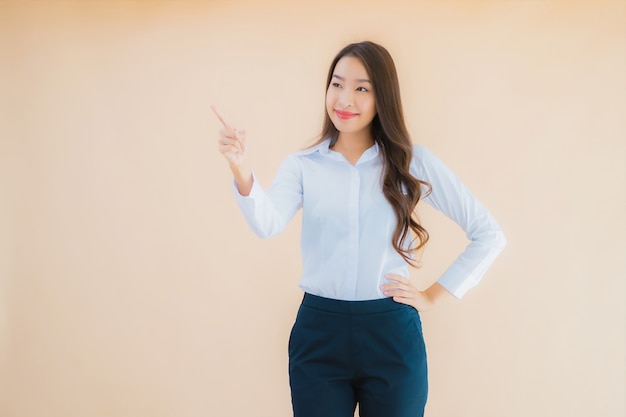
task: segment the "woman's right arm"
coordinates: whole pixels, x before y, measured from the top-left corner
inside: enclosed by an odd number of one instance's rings
[[[234,177],[235,193],[237,202],[251,229],[261,238],[266,238],[276,235],[282,231],[302,204],[301,169],[295,158],[288,158],[281,165],[273,182],[267,192],[259,185],[248,162],[246,147],[245,132],[236,129],[226,121],[217,109],[212,108],[224,126],[220,133],[218,148],[227,160]]]

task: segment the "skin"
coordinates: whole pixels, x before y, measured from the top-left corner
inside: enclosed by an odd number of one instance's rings
[[[234,177],[236,185],[240,194],[244,196],[248,196],[252,188],[253,182],[252,170],[249,164],[246,149],[245,131],[238,130],[229,123],[215,106],[210,107],[223,125],[223,129],[221,129],[218,141],[218,150],[227,160]]]
[[[385,295],[393,298],[394,301],[412,306],[419,312],[423,312],[448,299],[454,297],[448,290],[438,283],[434,283],[424,291],[420,291],[410,280],[402,276],[394,274],[388,274],[384,277],[393,282],[379,286]]]
[[[350,164],[356,164],[364,151],[375,144],[371,132],[371,123],[376,114],[375,93],[366,70],[361,61],[354,57],[343,57],[336,64],[332,79],[326,94],[326,111],[339,132],[338,138],[331,150],[341,153]],[[249,164],[246,149],[245,132],[234,128],[214,106],[211,107],[214,112],[223,125],[218,142],[218,150],[227,160],[234,177],[237,188],[241,195],[248,196],[253,184],[252,170]],[[384,276],[389,282],[379,287],[385,296],[392,297],[394,301],[409,305],[422,312],[453,296],[439,283],[435,283],[422,292],[407,278],[394,274],[388,274]],[[347,112],[355,116],[345,119],[338,116],[342,112]]]
[[[367,71],[359,59],[352,57],[343,57],[336,64],[331,81],[326,94],[326,110],[332,122],[339,132],[338,138],[332,149],[342,154],[354,166],[364,151],[374,145],[374,140],[371,134],[371,123],[376,115],[375,95]],[[337,112],[348,112],[356,116],[347,119],[341,119]]]

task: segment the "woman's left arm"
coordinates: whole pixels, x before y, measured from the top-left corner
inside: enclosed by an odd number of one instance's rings
[[[506,241],[503,231],[491,214],[459,179],[456,174],[429,150],[421,146],[414,146],[414,154],[411,169],[413,175],[430,183],[432,187],[432,192],[424,197],[424,201],[451,219],[461,227],[470,241],[465,249],[447,269],[436,282],[457,298],[461,298],[468,290],[477,285],[496,258],[505,247]],[[432,289],[433,294],[439,293],[438,289]]]
[[[420,311],[427,310],[444,299],[453,296],[459,299],[471,288],[477,285],[500,252],[504,249],[506,242],[503,231],[490,213],[473,195],[450,168],[425,147],[415,145],[411,168],[411,175],[428,182],[432,187],[432,192],[422,197],[424,201],[450,218],[462,228],[470,241],[464,250],[433,285],[423,291],[418,290],[408,279],[398,275],[392,274],[385,276],[391,283],[380,286],[386,296],[393,296],[395,301],[411,305]]]

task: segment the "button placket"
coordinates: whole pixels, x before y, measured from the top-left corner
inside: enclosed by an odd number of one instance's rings
[[[360,177],[359,170],[355,167],[351,165],[349,199],[349,211],[348,215],[349,227],[349,251],[348,270],[350,274],[350,280],[349,280],[352,292],[356,295],[358,278],[359,246],[359,238],[360,234],[359,225],[359,207]]]

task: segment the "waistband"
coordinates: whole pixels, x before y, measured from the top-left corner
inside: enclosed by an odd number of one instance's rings
[[[363,314],[380,313],[404,309],[413,307],[404,304],[395,302],[392,298],[386,298],[362,301],[348,301],[332,299],[305,293],[302,304],[308,307],[324,311],[343,314]]]

